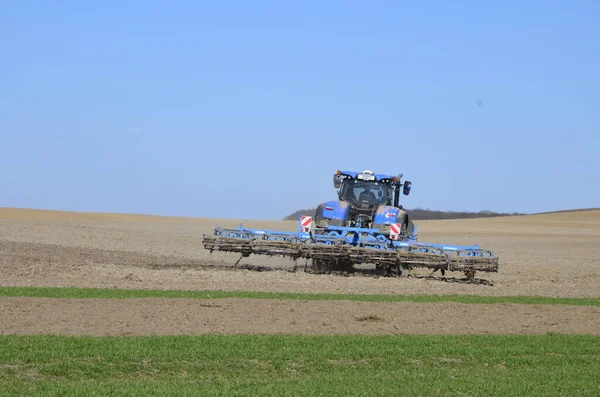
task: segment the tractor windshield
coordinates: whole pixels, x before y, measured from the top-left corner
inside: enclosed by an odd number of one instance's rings
[[[388,203],[389,189],[387,185],[379,182],[371,181],[351,180],[347,180],[342,186],[340,193],[341,200],[348,202],[357,207],[370,207]]]

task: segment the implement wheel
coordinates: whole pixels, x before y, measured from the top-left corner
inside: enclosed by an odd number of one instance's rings
[[[376,274],[385,277],[401,277],[403,274],[403,268],[399,265],[380,264],[376,264],[375,271]]]
[[[314,259],[314,258],[310,261],[312,261],[312,269],[317,273],[326,273],[330,271],[330,265],[326,260],[320,259]]]
[[[312,258],[312,267],[315,272],[320,273],[328,273],[332,271],[337,272],[349,272],[353,271],[353,264],[341,261],[332,261],[324,259],[318,259]]]

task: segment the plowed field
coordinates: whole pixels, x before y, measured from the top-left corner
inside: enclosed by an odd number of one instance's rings
[[[500,271],[496,274],[476,274],[481,283],[469,284],[461,281],[462,274],[428,277],[428,271],[413,272],[412,277],[392,278],[367,277],[362,273],[345,277],[337,275],[316,275],[304,272],[304,263],[274,258],[244,258],[240,268],[234,268],[237,257],[231,254],[208,253],[202,248],[201,236],[217,225],[235,227],[240,221],[134,215],[81,213],[12,209],[0,209],[0,286],[91,287],[99,288],[209,290],[373,294],[458,294],[508,296],[600,297],[600,210],[483,219],[418,222],[421,241],[455,244],[478,244],[485,248],[492,248],[500,255]],[[0,297],[0,333],[44,333],[109,335],[124,334],[273,333],[428,333],[540,333],[552,331],[570,333],[600,333],[598,308],[557,305],[468,305],[464,304],[271,301],[232,299],[219,301],[167,300],[91,300]],[[244,221],[246,227],[297,230],[296,222],[274,222]]]

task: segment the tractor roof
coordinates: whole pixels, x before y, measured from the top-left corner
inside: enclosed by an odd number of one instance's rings
[[[367,175],[371,175],[373,176],[375,181],[383,181],[388,182],[392,181],[394,177],[393,175],[381,174],[376,174],[371,171],[367,170],[366,170],[362,172],[346,171],[339,171],[338,174],[353,178],[354,179],[364,179],[362,178],[357,178],[360,176]]]

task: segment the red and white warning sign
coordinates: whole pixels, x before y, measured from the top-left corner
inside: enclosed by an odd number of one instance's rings
[[[309,233],[312,225],[312,217],[308,216],[301,216],[301,228],[302,232],[307,233]]]
[[[394,224],[390,224],[390,239],[393,240],[400,240],[401,224],[397,223],[392,223]]]

